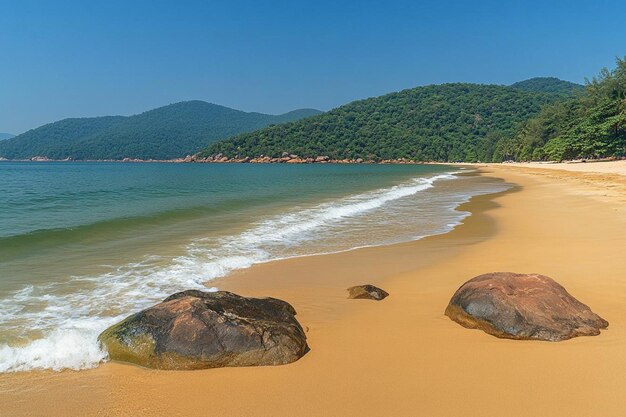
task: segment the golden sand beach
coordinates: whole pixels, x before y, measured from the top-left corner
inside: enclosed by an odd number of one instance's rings
[[[623,416],[626,408],[623,383],[626,372],[626,178],[617,168],[599,172],[596,164],[584,164],[586,172],[567,171],[568,166],[554,167],[510,164],[481,166],[479,172],[516,185],[509,192],[477,197],[461,208],[474,213],[452,232],[409,243],[261,264],[211,284],[246,296],[271,296],[287,300],[297,309],[299,322],[306,328],[311,351],[296,363],[279,367],[228,368],[199,371],[157,371],[109,362],[93,370],[0,374],[0,416],[482,416]],[[491,271],[537,272],[552,277],[611,324],[597,337],[582,337],[558,343],[504,340],[458,326],[443,314],[450,297],[467,279]],[[378,285],[391,294],[381,302],[347,299],[346,287],[366,283]]]

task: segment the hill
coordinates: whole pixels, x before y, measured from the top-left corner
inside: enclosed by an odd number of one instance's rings
[[[107,117],[83,118],[71,118],[51,123],[4,141],[0,145],[0,156],[9,159],[27,159],[34,156],[47,156],[53,159],[63,159],[67,157],[61,151],[70,147],[75,143],[83,138],[104,130],[124,120],[123,116],[105,116]]]
[[[459,84],[445,84],[419,87],[368,99],[356,101],[311,118],[243,134],[211,144],[199,154],[201,158],[219,154],[229,157],[279,157],[284,152],[305,157],[328,156],[334,159],[395,159],[404,158],[421,161],[486,161],[503,159],[503,155],[497,153],[498,142],[513,135],[520,124],[538,113],[543,106],[559,99],[559,94],[524,91],[518,88],[493,85]]]
[[[43,156],[53,159],[66,159],[87,160],[135,158],[142,159],[170,159],[194,153],[213,141],[244,132],[250,131],[274,124],[291,121],[321,113],[317,110],[307,109],[298,110],[277,116],[259,113],[250,113],[200,101],[188,101],[172,104],[129,117],[119,116],[111,116],[91,118],[66,119],[37,128],[0,143],[0,156],[9,159],[26,159],[38,156]]]
[[[547,93],[563,95],[564,96],[570,96],[583,90],[584,90],[584,86],[572,82],[566,81],[553,77],[537,77],[514,83],[510,87],[529,92]]]
[[[604,69],[588,83],[583,92],[570,99],[547,106],[535,117],[525,122],[514,136],[500,144],[501,152],[511,159],[524,160],[556,160],[585,158],[618,157],[626,156],[626,59],[617,59],[616,66],[613,70]]]
[[[0,133],[0,140],[4,140],[9,139],[14,137],[15,135],[7,133]]]

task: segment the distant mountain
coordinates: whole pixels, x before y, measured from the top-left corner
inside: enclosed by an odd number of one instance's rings
[[[230,158],[258,157],[262,156],[279,157],[285,152],[307,158],[321,156],[327,156],[333,159],[356,159],[373,160],[405,158],[420,161],[483,161],[500,160],[504,157],[498,153],[500,141],[513,135],[518,125],[538,113],[542,106],[561,99],[561,94],[528,91],[518,88],[492,85],[463,84],[459,83],[419,87],[368,99],[355,101],[319,115],[302,120],[245,133],[210,144],[199,156],[207,157],[219,154]]]
[[[557,94],[565,96],[572,95],[578,92],[582,92],[585,86],[567,81],[561,80],[555,77],[536,77],[515,83],[510,86],[523,91],[533,92]]]
[[[275,119],[274,123],[285,123],[302,119],[317,115],[324,112],[314,109],[304,108],[306,109],[299,109],[288,112],[281,115],[273,116]]]
[[[68,157],[66,151],[70,149],[83,138],[105,130],[124,120],[123,116],[105,116],[107,117],[84,118],[67,118],[29,131],[0,143],[0,157],[11,159],[26,159],[36,156],[44,156],[61,159]]]
[[[0,133],[0,140],[3,140],[13,138],[15,135],[8,133]]]
[[[319,110],[307,109],[297,110],[277,116],[259,113],[249,113],[201,101],[188,101],[172,104],[129,117],[119,116],[110,116],[90,118],[66,119],[39,127],[0,143],[0,156],[9,159],[25,159],[40,156],[56,159],[92,160],[134,158],[143,159],[171,159],[195,153],[211,142],[244,132],[248,132],[274,124],[284,123],[319,114]]]

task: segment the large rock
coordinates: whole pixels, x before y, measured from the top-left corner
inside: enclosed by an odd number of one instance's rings
[[[579,336],[599,335],[600,331],[608,326],[608,322],[591,311],[589,307],[571,296],[564,288],[549,277],[537,274],[519,274],[507,272],[498,272],[481,275],[468,281],[456,291],[445,312],[448,317],[465,327],[480,329],[496,337],[515,339],[532,339],[552,341],[559,341]]]
[[[296,361],[309,350],[303,329],[295,318],[296,312],[289,303],[273,298],[245,298],[229,292],[206,292],[190,290],[174,294],[158,304],[133,315],[104,331],[98,338],[108,351],[110,359],[138,364],[147,367],[161,369],[194,369],[236,366],[280,365]]]
[[[368,299],[375,300],[379,301],[385,298],[389,295],[386,291],[372,285],[367,284],[365,285],[361,285],[355,286],[348,288],[349,295],[348,298],[353,299]]]

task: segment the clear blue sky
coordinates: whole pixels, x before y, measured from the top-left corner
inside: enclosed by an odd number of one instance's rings
[[[578,83],[597,73],[602,66],[613,66],[615,56],[626,56],[626,2],[622,1],[346,1],[134,1],[52,1],[0,0],[0,132],[18,133],[61,118],[116,114],[128,115],[182,100],[199,99],[249,111],[280,113],[305,106],[326,110],[353,100],[420,85],[457,81],[505,84],[536,76],[555,76]]]

